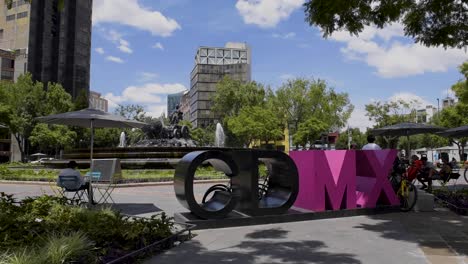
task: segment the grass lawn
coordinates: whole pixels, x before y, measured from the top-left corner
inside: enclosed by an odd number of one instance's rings
[[[0,180],[34,181],[52,181],[56,179],[60,170],[54,169],[50,169],[16,168],[12,168],[5,165],[0,165]],[[166,170],[153,170],[147,169],[145,170],[123,170],[122,173],[124,182],[150,182],[173,181],[174,169]],[[220,179],[225,178],[224,173],[218,172],[211,167],[199,168],[196,173],[196,179]],[[81,174],[84,175],[89,170],[80,170]]]

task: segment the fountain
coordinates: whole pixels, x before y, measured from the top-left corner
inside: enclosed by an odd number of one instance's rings
[[[122,131],[120,137],[120,141],[118,147],[123,148],[126,146],[126,139],[125,132]]]
[[[221,124],[219,123],[216,124],[215,137],[215,146],[218,147],[224,147],[225,143],[225,137],[224,130]]]

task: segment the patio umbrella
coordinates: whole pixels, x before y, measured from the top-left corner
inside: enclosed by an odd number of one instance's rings
[[[464,126],[458,127],[445,130],[445,131],[437,133],[437,134],[445,137],[458,138],[464,137],[468,137],[468,125],[466,125]]]
[[[413,135],[439,132],[445,130],[445,128],[437,126],[420,123],[403,122],[405,123],[400,123],[393,125],[380,128],[372,130],[371,132],[373,135],[386,136],[406,136],[408,141],[408,150],[407,155],[409,155],[410,147],[409,136]]]
[[[40,122],[51,124],[56,124],[76,126],[88,128],[91,128],[91,136],[90,157],[91,162],[93,157],[94,133],[94,128],[141,128],[146,124],[141,122],[127,119],[121,116],[115,115],[100,110],[88,108],[81,110],[77,111],[69,112],[46,116],[35,118]]]

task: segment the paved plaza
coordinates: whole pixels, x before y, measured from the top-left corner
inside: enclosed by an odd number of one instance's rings
[[[147,260],[145,263],[293,263],[299,264],[312,263],[421,263],[468,263],[468,216],[458,216],[445,208],[438,208],[433,212],[418,212],[385,214],[288,223],[195,231],[195,238],[172,249]],[[127,213],[138,215],[148,215],[165,210],[170,216],[175,212],[188,211],[176,201],[172,185],[155,186],[120,188],[116,189],[113,196],[116,202]],[[19,198],[53,192],[50,186],[0,184],[0,192],[14,193]],[[200,183],[196,188],[198,196],[210,185]]]

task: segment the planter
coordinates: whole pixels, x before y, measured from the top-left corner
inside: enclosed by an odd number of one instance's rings
[[[196,225],[188,224],[176,223],[179,225],[185,227],[171,236],[159,241],[154,242],[154,243],[137,250],[130,252],[127,254],[118,258],[108,261],[102,262],[108,264],[112,264],[135,263],[136,259],[141,259],[142,257],[156,254],[168,249],[174,247],[177,242],[183,242],[192,239],[192,235],[191,231]]]
[[[440,203],[449,208],[453,211],[459,214],[463,215],[467,215],[468,213],[468,192],[466,191],[453,192],[445,191],[440,191],[434,193],[435,200]]]

